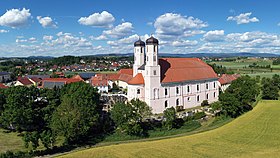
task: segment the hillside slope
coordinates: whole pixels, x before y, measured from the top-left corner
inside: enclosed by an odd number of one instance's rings
[[[131,143],[101,147],[93,148],[76,152],[62,156],[65,157],[98,157],[102,158],[107,157],[117,157],[121,158],[126,157],[170,157],[174,158],[177,157],[276,157],[280,155],[280,101],[261,101],[252,111],[247,113],[228,124],[217,129],[210,131],[193,135],[168,139],[154,141]]]

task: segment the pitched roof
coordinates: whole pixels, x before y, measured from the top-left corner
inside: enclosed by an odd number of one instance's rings
[[[0,83],[0,89],[5,89],[9,87],[4,85],[5,84]]]
[[[133,69],[120,69],[118,73],[120,74],[124,74],[133,75]]]
[[[33,83],[26,77],[18,77],[18,81],[24,85],[33,85]]]
[[[238,74],[231,74],[233,75],[228,74],[224,74],[217,80],[219,81],[221,85],[228,84],[240,77],[240,75]]]
[[[29,75],[25,76],[28,78],[32,78],[35,77],[40,79],[49,78],[50,78],[50,75]]]
[[[128,83],[129,84],[133,85],[137,85],[144,84],[144,79],[142,73],[139,73],[131,79]]]
[[[36,77],[33,77],[29,78],[29,79],[37,83],[41,81],[42,80]]]
[[[194,80],[201,80],[218,78],[217,75],[212,68],[201,60],[197,58],[161,58],[163,59],[159,59],[159,64],[161,68],[161,83],[180,82]]]
[[[87,80],[91,78],[93,76],[95,76],[95,73],[79,73],[79,76],[85,80]]]
[[[118,80],[126,82],[130,81],[133,77],[132,75],[126,74],[120,74],[120,75],[118,79]]]
[[[102,75],[93,76],[90,80],[91,85],[94,86],[108,86],[108,79],[107,78],[104,74]]]

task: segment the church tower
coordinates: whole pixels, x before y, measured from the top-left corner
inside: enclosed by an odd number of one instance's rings
[[[134,43],[134,57],[133,72],[133,77],[137,75],[138,71],[138,68],[142,66],[143,64],[144,66],[145,60],[145,42],[143,42],[139,37],[139,40]]]
[[[152,36],[146,40],[146,58],[145,73],[144,77],[145,81],[145,100],[148,105],[155,105],[154,101],[158,99],[159,99],[160,78],[160,68],[158,58],[158,46],[159,44],[157,39]]]

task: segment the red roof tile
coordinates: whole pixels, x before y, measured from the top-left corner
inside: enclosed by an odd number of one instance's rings
[[[42,80],[36,77],[32,77],[29,79],[37,83],[41,81]]]
[[[197,58],[163,58],[159,60],[159,64],[161,67],[161,82],[163,83],[178,82],[194,80],[201,80],[214,78],[218,78],[217,75],[212,68],[201,60]]]
[[[118,73],[121,74],[133,75],[133,69],[120,69]]]
[[[9,87],[4,85],[5,84],[0,83],[0,89],[5,89]]]
[[[18,77],[18,81],[24,85],[33,85],[33,83],[26,77]]]
[[[128,84],[137,85],[144,84],[144,79],[142,75],[142,73],[139,73],[129,81]]]
[[[217,80],[219,81],[221,85],[228,84],[229,84],[233,81],[240,77],[240,75],[238,74],[234,74],[230,75],[228,74],[224,74]]]
[[[107,77],[103,77],[106,75],[96,75],[98,76],[93,76],[90,80],[91,85],[94,86],[108,86],[108,81]]]

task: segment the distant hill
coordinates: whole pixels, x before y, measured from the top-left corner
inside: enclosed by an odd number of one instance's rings
[[[240,57],[280,57],[280,55],[276,54],[268,53],[249,53],[243,52],[245,53],[195,53],[183,54],[165,53],[160,53],[159,56],[162,57],[199,57],[197,58],[206,57]],[[128,53],[124,54],[103,54],[91,55],[94,56],[133,56],[133,53]]]

